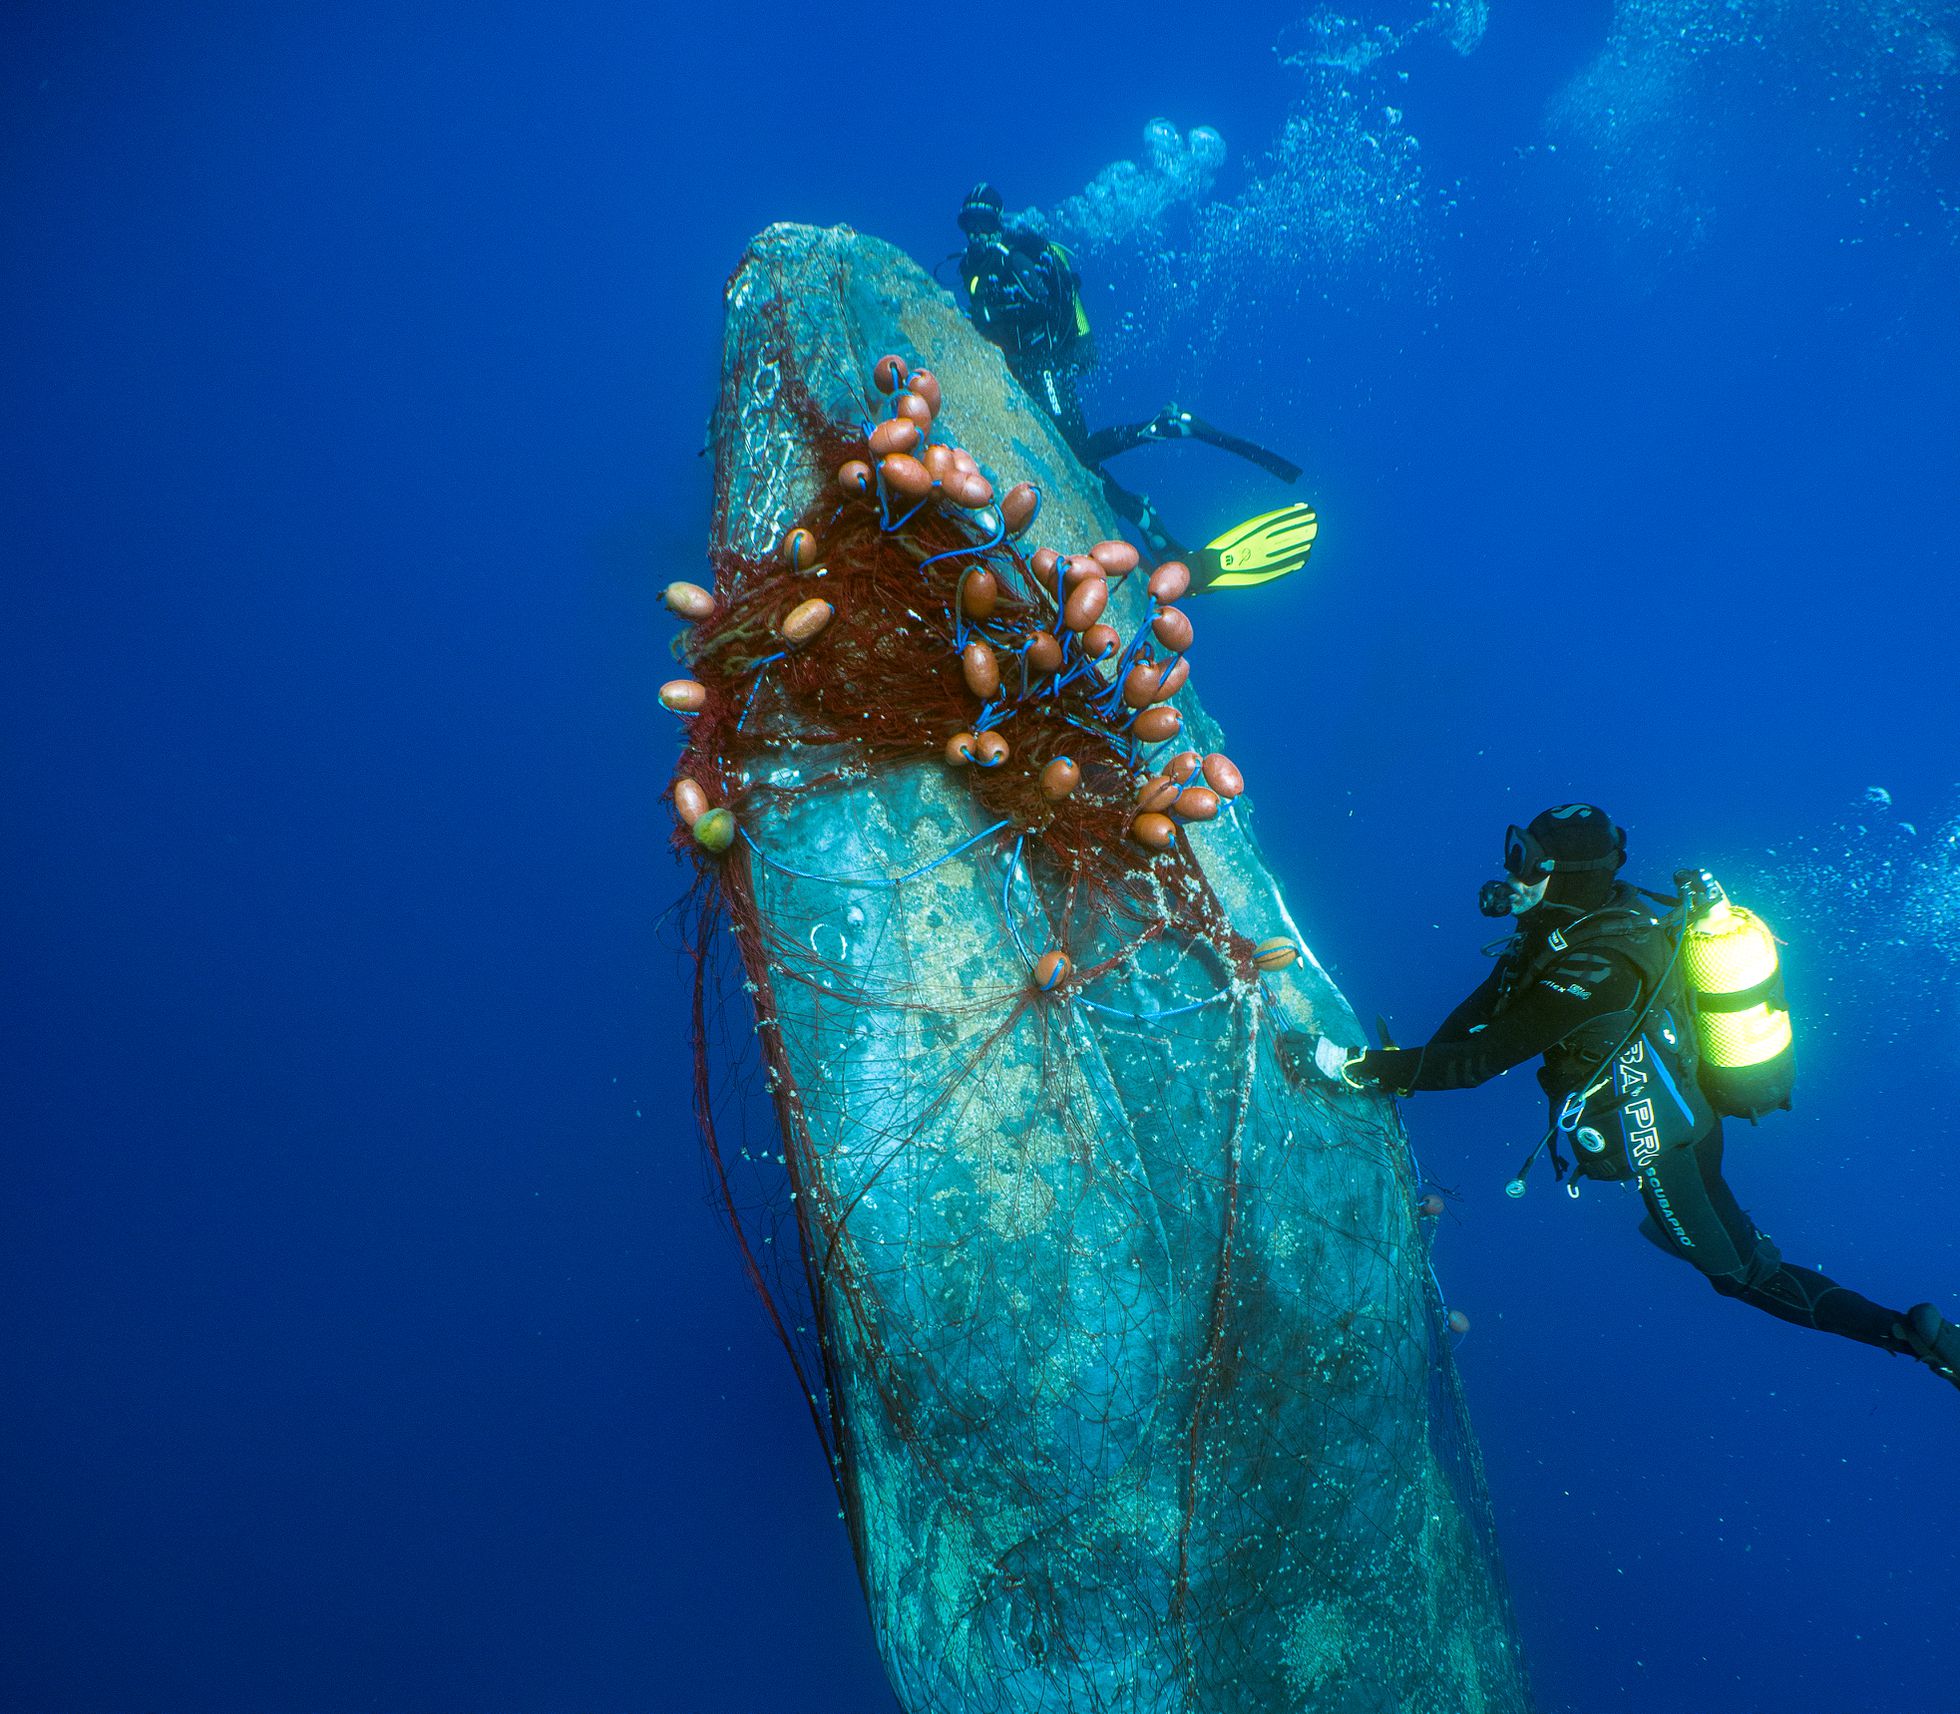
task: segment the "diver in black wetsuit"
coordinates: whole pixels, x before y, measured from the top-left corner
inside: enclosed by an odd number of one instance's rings
[[[1300,468],[1261,447],[1226,434],[1172,403],[1151,420],[1088,431],[1078,392],[1077,375],[1094,364],[1094,345],[1072,258],[1061,245],[1026,232],[1005,230],[1001,193],[984,182],[970,191],[957,219],[967,244],[958,261],[972,324],[1001,350],[1013,375],[1053,421],[1080,462],[1099,476],[1112,509],[1135,526],[1155,558],[1195,559],[1169,534],[1148,498],[1117,483],[1103,467],[1108,459],[1140,445],[1174,439],[1199,439],[1248,459],[1288,483],[1300,477]]]
[[[1700,1270],[1715,1289],[1790,1322],[1916,1357],[1960,1388],[1960,1329],[1927,1303],[1902,1313],[1872,1302],[1821,1273],[1789,1263],[1742,1209],[1722,1177],[1723,1130],[1698,1082],[1694,1030],[1686,1011],[1667,929],[1637,890],[1614,879],[1625,858],[1624,833],[1595,805],[1568,805],[1546,811],[1507,840],[1506,881],[1485,887],[1487,913],[1516,915],[1519,928],[1491,973],[1420,1049],[1352,1050],[1327,1040],[1290,1032],[1281,1043],[1290,1070],[1315,1069],[1352,1087],[1396,1094],[1471,1087],[1542,1054],[1539,1082],[1565,1120],[1550,1136],[1555,1168],[1565,1173],[1555,1139],[1569,1136],[1585,1177],[1637,1182],[1648,1213],[1641,1230],[1662,1248]],[[1647,1065],[1632,1093],[1654,1098],[1636,1102],[1607,1069],[1608,1063]]]

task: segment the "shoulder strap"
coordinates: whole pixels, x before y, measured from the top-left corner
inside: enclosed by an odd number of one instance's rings
[[[1648,962],[1639,943],[1662,926],[1658,918],[1637,906],[1611,904],[1549,934],[1538,952],[1533,956],[1525,974],[1527,981],[1534,981],[1569,951],[1580,947],[1591,948],[1616,941],[1632,943],[1620,948],[1640,969],[1644,980]]]

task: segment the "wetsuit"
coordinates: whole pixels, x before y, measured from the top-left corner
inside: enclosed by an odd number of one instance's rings
[[[1088,431],[1077,387],[1077,375],[1094,362],[1088,326],[1080,301],[1080,281],[1062,247],[1025,233],[992,233],[974,237],[961,259],[961,276],[967,290],[969,316],[976,329],[1003,352],[1011,372],[1054,423],[1077,458],[1100,478],[1112,509],[1135,525],[1156,559],[1185,557],[1185,550],[1166,530],[1147,497],[1116,482],[1103,467],[1106,459],[1162,437],[1155,420]]]
[[[1585,1073],[1572,1074],[1559,1063],[1569,1043],[1589,1036],[1611,1045],[1622,1038],[1620,1020],[1636,1018],[1651,988],[1627,940],[1581,938],[1562,952],[1551,948],[1552,931],[1577,913],[1532,913],[1520,921],[1520,934],[1487,979],[1449,1015],[1430,1042],[1421,1048],[1370,1051],[1349,1066],[1352,1081],[1396,1093],[1473,1087],[1533,1057],[1546,1056],[1540,1079],[1557,1109]],[[1787,1321],[1896,1351],[1908,1349],[1896,1330],[1903,1317],[1812,1270],[1788,1263],[1740,1206],[1722,1176],[1723,1129],[1692,1085],[1692,1060],[1675,1061],[1680,1081],[1688,1086],[1695,1121],[1649,1156],[1615,1147],[1578,1155],[1578,1169],[1590,1177],[1636,1179],[1648,1212],[1641,1231],[1663,1249],[1700,1270],[1715,1289]],[[1680,1053],[1692,1053],[1684,1034]]]

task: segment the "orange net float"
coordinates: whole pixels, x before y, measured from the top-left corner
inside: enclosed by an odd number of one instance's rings
[[[1045,630],[1038,630],[1031,633],[1023,646],[1023,656],[1032,671],[1043,674],[1053,674],[1061,669],[1064,659],[1062,645],[1053,634]]]
[[[908,499],[923,499],[934,488],[934,481],[927,467],[917,459],[905,453],[894,453],[879,460],[878,472],[882,482],[894,492]]]
[[[1159,565],[1152,573],[1147,585],[1148,594],[1156,601],[1167,604],[1179,600],[1190,588],[1190,575],[1188,566],[1179,561],[1166,561]]]
[[[912,372],[906,379],[905,384],[910,392],[921,398],[936,418],[942,406],[942,389],[936,376],[930,370],[920,369]]]
[[[1031,525],[1039,511],[1041,500],[1039,490],[1031,483],[1025,481],[1013,485],[1001,499],[1001,514],[1005,533],[1011,537],[1017,537]]]
[[[1292,939],[1285,937],[1273,937],[1258,942],[1252,950],[1252,963],[1262,973],[1276,972],[1292,967],[1300,958],[1299,947]]]
[[[1112,539],[1096,543],[1089,551],[1089,556],[1097,565],[1102,573],[1112,578],[1125,576],[1139,565],[1140,556],[1137,547],[1126,541]]]
[[[867,438],[868,449],[877,458],[881,459],[897,454],[911,454],[918,448],[923,437],[920,428],[915,422],[902,418],[895,418],[878,424]]]
[[[683,776],[675,780],[672,790],[672,798],[677,816],[684,826],[692,829],[710,805],[706,792],[694,779]]]
[[[833,617],[834,610],[829,603],[819,598],[809,598],[796,605],[785,617],[780,627],[782,638],[793,647],[800,647],[820,634]]]
[[[874,366],[873,375],[874,384],[880,393],[889,395],[906,382],[909,373],[908,366],[903,358],[895,354],[889,354],[880,358]]]
[[[706,589],[692,582],[676,581],[667,585],[662,592],[663,605],[678,616],[691,621],[698,621],[711,617],[716,609],[715,597]]]
[[[1067,953],[1059,949],[1054,949],[1045,953],[1036,964],[1032,974],[1033,983],[1038,992],[1049,993],[1068,979],[1073,967],[1072,962]]]
[[[798,571],[808,570],[815,565],[817,558],[816,538],[808,528],[796,527],[786,533],[780,550],[782,562],[787,569]]]
[[[1096,662],[1111,659],[1120,653],[1122,646],[1120,635],[1113,627],[1105,623],[1094,623],[1082,632],[1079,645],[1083,654],[1089,661]]]
[[[984,703],[992,700],[1002,687],[998,661],[992,649],[986,642],[976,639],[965,646],[961,656],[962,671],[967,688]]]
[[[1107,606],[1109,595],[1107,583],[1101,577],[1093,577],[1077,585],[1067,598],[1063,610],[1063,623],[1069,631],[1084,632],[1099,619]]]
[[[1244,789],[1244,780],[1240,770],[1228,757],[1221,753],[1212,753],[1204,756],[1202,769],[1206,782],[1221,798],[1228,801],[1240,795]]]
[[[1081,782],[1081,770],[1069,756],[1059,756],[1050,760],[1042,770],[1039,777],[1042,794],[1052,802],[1057,802],[1069,796]]]
[[[1189,676],[1189,663],[1187,658],[1179,656],[1161,672],[1151,698],[1155,702],[1163,702],[1174,696],[1182,688]]]
[[[1161,669],[1151,662],[1141,660],[1133,664],[1122,680],[1122,695],[1124,702],[1134,709],[1142,709],[1157,700],[1163,676]]]
[[[982,567],[973,567],[962,573],[957,592],[957,602],[961,613],[968,619],[983,620],[991,618],[999,605],[1000,584],[994,573]]]
[[[1152,635],[1164,647],[1175,653],[1181,653],[1188,649],[1193,639],[1193,628],[1188,616],[1175,607],[1163,607],[1151,620]]]
[[[995,492],[990,481],[977,471],[967,471],[957,467],[941,482],[944,490],[954,503],[968,510],[978,510],[991,504]]]

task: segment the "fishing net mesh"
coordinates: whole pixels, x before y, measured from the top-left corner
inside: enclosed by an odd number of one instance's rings
[[[1055,603],[987,513],[844,492],[831,478],[885,402],[866,381],[879,350],[928,352],[946,387],[943,416],[990,469],[1037,478],[1047,500],[1033,535],[1079,548],[1103,535],[1090,482],[1017,400],[1006,374],[909,263],[855,235],[774,228],[735,275],[717,438],[716,605],[681,641],[702,696],[678,768],[739,830],[719,854],[675,830],[701,871],[689,901],[699,1116],[716,1193],[793,1364],[827,1456],[892,1684],[907,1710],[1523,1710],[1528,1701],[1405,1138],[1391,1105],[1288,1078],[1279,1051],[1286,1029],[1352,1030],[1352,1018],[1311,959],[1263,970],[1255,946],[1299,933],[1259,859],[1244,798],[1153,852],[1128,835],[1151,755],[1126,729],[1106,665],[1030,680],[1012,668],[992,709],[1011,754],[990,770],[947,764],[947,735],[989,718],[959,669],[960,640],[991,637],[1007,662]],[[962,617],[959,579],[984,564],[1001,594],[984,624]],[[1152,609],[1137,574],[1111,600],[1120,633],[1141,636]],[[799,648],[784,645],[784,617],[812,597],[830,604],[831,621]],[[1215,749],[1217,734],[1188,690],[1176,748]],[[1057,802],[1040,788],[1041,768],[1063,753],[1080,765],[1080,785]],[[812,531],[820,564],[800,570],[778,547],[791,524]],[[1031,973],[1055,949],[1071,963],[1045,992]]]

